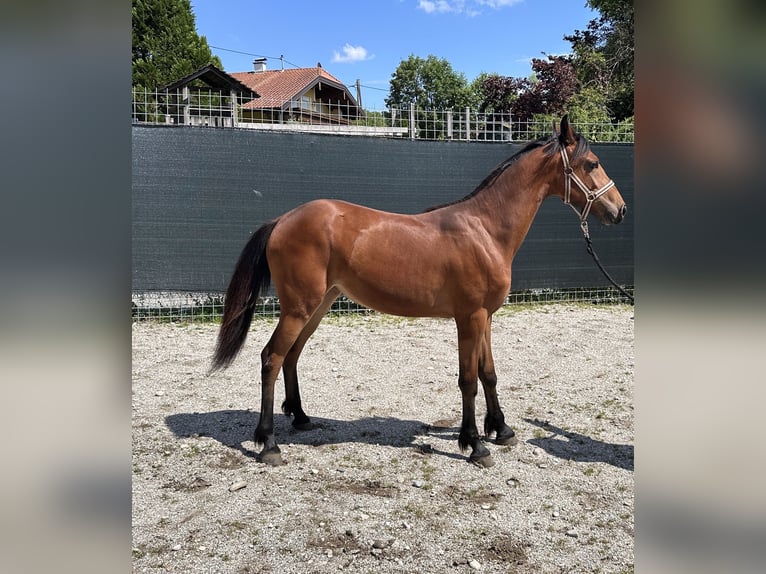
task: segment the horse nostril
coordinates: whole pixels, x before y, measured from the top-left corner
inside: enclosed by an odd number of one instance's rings
[[[620,210],[620,214],[621,218],[625,216],[627,212],[627,207],[624,203]]]

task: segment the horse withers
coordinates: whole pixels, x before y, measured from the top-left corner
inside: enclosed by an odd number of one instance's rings
[[[511,264],[543,200],[555,195],[575,209],[583,226],[591,213],[606,225],[620,223],[626,212],[625,202],[583,136],[576,133],[564,115],[558,133],[547,139],[533,141],[495,168],[476,189],[463,199],[416,214],[389,213],[338,200],[315,200],[302,205],[261,226],[247,242],[236,265],[225,299],[223,316],[211,369],[226,368],[236,357],[245,342],[258,297],[273,283],[280,303],[280,320],[261,353],[261,411],[254,437],[256,445],[264,445],[259,458],[268,465],[283,463],[274,434],[273,417],[275,382],[282,368],[285,387],[284,413],[293,416],[293,426],[302,431],[313,427],[302,407],[296,366],[305,344],[331,306],[341,294],[373,310],[400,316],[454,318],[457,328],[459,363],[458,385],[462,395],[462,418],[458,440],[460,450],[471,449],[469,460],[483,467],[495,464],[479,433],[475,422],[475,398],[481,381],[487,406],[483,432],[503,446],[517,443],[514,431],[506,423],[497,395],[497,380],[491,348],[491,325],[493,313],[504,303],[511,286]]]

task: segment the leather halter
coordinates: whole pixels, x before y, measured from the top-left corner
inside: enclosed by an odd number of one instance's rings
[[[571,166],[565,149],[562,147],[560,151],[564,167],[564,180],[565,184],[564,195],[564,203],[570,206],[580,218],[580,226],[584,236],[587,246],[587,250],[610,283],[614,286],[625,296],[630,300],[632,305],[634,302],[634,297],[630,294],[612,278],[601,263],[593,248],[588,229],[587,218],[593,203],[603,194],[615,185],[612,179],[598,190],[590,190],[580,179],[574,172]],[[581,213],[571,202],[571,180],[575,183],[585,195],[586,202]]]
[[[565,185],[563,202],[568,205],[576,212],[580,219],[580,224],[584,234],[588,237],[587,221],[586,221],[593,203],[608,190],[615,185],[612,179],[598,190],[590,190],[574,172],[570,164],[568,156],[563,146],[560,151],[564,167],[564,179]],[[585,195],[586,202],[581,213],[571,202],[571,180],[575,183]]]

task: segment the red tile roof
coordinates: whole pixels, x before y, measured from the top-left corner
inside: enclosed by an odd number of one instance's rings
[[[233,72],[229,75],[259,94],[260,98],[252,101],[244,106],[248,108],[267,108],[278,107],[300,95],[319,81],[343,91],[348,91],[343,83],[321,67],[299,68],[257,72],[253,71],[245,72]]]

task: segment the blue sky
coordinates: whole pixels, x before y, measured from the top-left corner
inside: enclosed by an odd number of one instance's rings
[[[205,37],[227,72],[251,71],[253,58],[268,57],[268,69],[279,69],[282,54],[285,67],[311,67],[320,62],[324,68],[347,85],[354,95],[357,78],[362,86],[362,104],[367,109],[383,110],[391,77],[400,63],[411,55],[425,58],[430,55],[445,59],[470,82],[483,72],[515,77],[529,77],[531,57],[568,53],[572,47],[563,37],[586,28],[589,21],[599,15],[579,0],[315,0],[191,0],[198,33]]]

